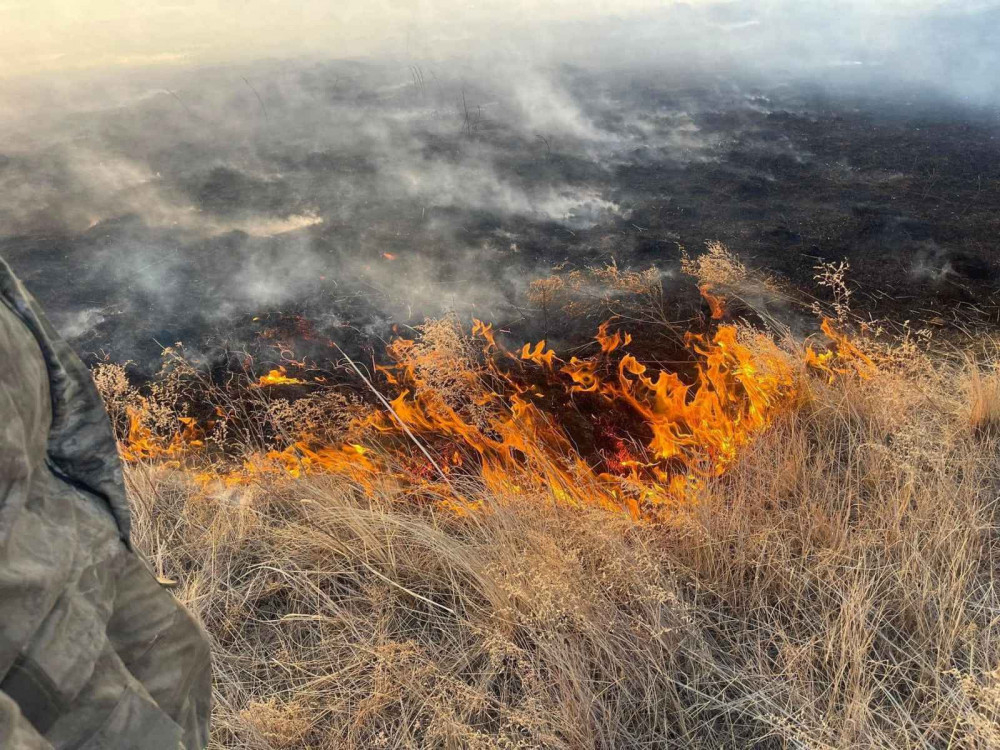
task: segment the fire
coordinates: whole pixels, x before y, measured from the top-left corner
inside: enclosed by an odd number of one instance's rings
[[[623,335],[618,331],[609,335],[607,331],[611,321],[604,321],[600,326],[595,338],[601,346],[601,350],[603,354],[609,354],[622,345],[628,346],[632,340],[631,334],[626,333]]]
[[[367,425],[384,434],[399,434],[403,429],[434,446],[440,440],[473,455],[483,483],[498,490],[524,484],[550,492],[555,499],[574,504],[594,503],[637,510],[636,493],[643,502],[666,502],[704,476],[722,474],[753,436],[766,428],[795,395],[795,374],[790,364],[777,355],[766,358],[739,342],[735,327],[721,326],[712,338],[690,335],[687,340],[696,360],[696,378],[687,384],[676,373],[652,369],[625,352],[615,362],[609,355],[631,342],[631,337],[621,332],[609,333],[605,323],[595,337],[602,351],[588,359],[573,358],[556,370],[557,356],[541,342],[524,345],[517,359],[533,362],[548,377],[544,387],[520,382],[493,365],[486,366],[489,373],[508,387],[484,392],[480,401],[492,406],[485,421],[474,421],[454,407],[420,375],[420,363],[406,358],[407,347],[396,351],[402,355],[391,374],[402,389],[387,410],[376,413]],[[590,465],[576,450],[572,438],[554,415],[542,409],[537,400],[552,393],[589,394],[599,399],[596,413],[621,412],[625,421],[652,436],[641,446],[628,434],[612,435],[614,458],[603,467]],[[498,348],[487,327],[478,324],[476,331],[486,340],[487,351]],[[624,497],[624,490],[632,490],[633,498]]]
[[[810,344],[805,351],[805,363],[811,368],[825,374],[831,382],[838,375],[853,373],[864,379],[870,378],[876,368],[872,360],[850,341],[846,335],[835,330],[832,321],[828,318],[823,318],[820,329],[834,344],[824,352],[817,352]]]
[[[725,311],[725,306],[722,298],[711,293],[711,286],[707,284],[699,286],[699,291],[701,295],[709,305],[712,320],[720,320],[724,317]]]
[[[475,336],[480,337],[486,341],[488,345],[488,348],[496,348],[495,337],[492,324],[486,324],[477,319],[473,319],[472,335]]]
[[[204,432],[192,417],[178,417],[177,421],[180,426],[168,440],[155,435],[146,422],[145,416],[148,412],[144,403],[143,407],[133,407],[128,409],[128,431],[127,438],[120,446],[121,457],[126,461],[177,459],[182,455],[192,449],[199,449],[205,447]]]
[[[333,445],[305,431],[283,447],[244,454],[237,466],[227,455],[213,456],[205,442],[214,425],[183,417],[171,437],[160,438],[146,425],[141,410],[130,410],[128,431],[121,448],[125,461],[152,460],[201,464],[195,476],[205,483],[242,484],[268,477],[334,474],[368,491],[389,477],[462,509],[470,504],[454,482],[457,476],[471,478],[499,495],[513,491],[549,495],[555,502],[623,509],[637,517],[648,507],[683,500],[707,478],[724,474],[751,442],[796,400],[804,370],[762,335],[757,340],[731,325],[719,325],[711,335],[687,334],[690,375],[656,366],[629,351],[633,336],[606,320],[594,335],[594,354],[563,359],[542,340],[511,351],[498,342],[493,325],[474,320],[471,340],[481,344],[476,357],[452,359],[422,342],[397,337],[388,347],[391,364],[377,368],[394,395],[380,396],[383,405],[351,420],[350,440]],[[875,364],[826,319],[821,330],[832,342],[827,351],[805,350],[805,366],[830,378],[850,372],[865,377]],[[255,381],[256,387],[305,383],[280,367]],[[577,447],[579,424],[590,425],[596,448],[585,454]]]
[[[258,387],[281,385],[304,384],[306,381],[293,377],[289,377],[285,367],[280,366],[276,369],[272,369],[265,375],[260,376],[258,380],[254,385]]]
[[[520,359],[533,362],[550,370],[554,367],[554,362],[558,360],[554,351],[550,349],[546,350],[546,343],[543,339],[532,347],[529,343],[525,343],[520,352]]]
[[[609,389],[615,398],[623,399],[642,417],[654,434],[648,447],[653,457],[659,461],[681,458],[689,472],[720,474],[735,460],[738,451],[757,433],[768,426],[781,406],[786,404],[794,393],[795,381],[791,367],[778,357],[763,362],[748,348],[737,341],[736,328],[722,325],[711,340],[690,333],[687,340],[698,356],[698,377],[692,385],[684,384],[675,373],[660,371],[653,375],[631,355],[624,356],[619,365],[618,384]]]

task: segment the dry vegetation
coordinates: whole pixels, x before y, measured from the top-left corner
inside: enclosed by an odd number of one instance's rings
[[[138,545],[210,631],[214,644],[216,679],[215,746],[237,748],[717,748],[1000,747],[1000,595],[993,582],[998,563],[997,500],[1000,489],[1000,381],[993,365],[955,355],[929,355],[911,336],[885,345],[865,344],[879,371],[866,381],[853,374],[828,379],[801,374],[795,405],[782,412],[722,476],[705,478],[682,501],[649,509],[640,519],[592,507],[571,507],[514,480],[505,492],[456,473],[447,488],[482,503],[476,512],[456,513],[400,480],[396,470],[363,485],[345,476],[266,477],[230,486],[200,482],[176,466],[138,462],[127,466]],[[441,380],[449,399],[463,399],[463,383],[430,369],[422,377]],[[137,397],[120,381],[121,399]],[[399,457],[379,456],[388,467]]]

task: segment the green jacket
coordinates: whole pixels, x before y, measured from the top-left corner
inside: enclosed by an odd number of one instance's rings
[[[86,367],[54,332],[34,300],[0,259],[0,750],[19,748],[94,750],[98,748],[193,749],[206,746],[211,702],[210,658],[207,637],[186,611],[156,581],[129,545],[130,515],[114,438],[103,405]]]

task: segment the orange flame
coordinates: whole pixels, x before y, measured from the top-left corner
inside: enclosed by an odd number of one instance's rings
[[[824,352],[817,352],[810,344],[805,351],[805,363],[811,368],[825,374],[831,383],[837,375],[853,373],[864,379],[869,379],[877,368],[872,360],[850,341],[846,335],[835,330],[832,321],[828,318],[823,318],[820,329],[834,344]]]
[[[621,345],[628,346],[632,340],[631,334],[626,333],[622,336],[621,332],[617,331],[613,334],[609,335],[607,331],[611,321],[606,321],[600,324],[598,332],[595,337],[601,346],[602,353],[607,354],[611,353]]]
[[[496,344],[492,324],[486,324],[479,320],[474,318],[473,321],[472,335],[483,338],[488,344],[487,349],[492,348],[496,348]]]
[[[710,284],[699,285],[699,292],[709,305],[711,313],[712,320],[720,320],[724,317],[725,311],[725,307],[724,300],[720,297],[715,295],[710,292]]]
[[[623,509],[637,517],[645,507],[678,500],[698,491],[707,477],[723,475],[755,437],[795,402],[802,371],[775,348],[742,341],[734,326],[720,325],[712,336],[689,334],[685,339],[692,358],[693,377],[653,367],[626,350],[633,337],[603,322],[594,338],[601,350],[590,357],[561,360],[544,340],[511,353],[496,341],[492,326],[475,319],[472,334],[483,341],[483,358],[478,364],[467,360],[444,387],[433,350],[406,339],[396,338],[387,349],[394,363],[378,368],[396,394],[387,405],[352,421],[351,442],[333,446],[305,433],[283,448],[244,455],[240,465],[211,464],[205,438],[211,424],[200,427],[193,418],[181,418],[174,433],[165,439],[155,435],[141,409],[130,410],[128,432],[120,450],[125,461],[158,460],[180,465],[198,455],[198,480],[240,485],[270,477],[334,474],[370,492],[387,477],[430,490],[433,497],[448,497],[449,508],[474,505],[451,485],[455,475],[471,477],[500,496],[512,492],[545,493],[557,502]],[[829,377],[852,372],[866,378],[876,367],[862,351],[824,319],[821,330],[832,342],[827,352],[805,349],[807,367]],[[578,448],[566,409],[585,409],[599,449],[584,456]],[[304,383],[279,368],[258,379],[256,386]],[[522,364],[511,373],[500,366],[513,360]]]
[[[524,360],[531,361],[550,370],[554,367],[553,363],[557,359],[554,350],[545,350],[546,340],[541,340],[533,348],[529,343],[525,343],[520,352],[520,359]]]
[[[272,369],[265,375],[260,376],[258,380],[254,385],[258,387],[281,385],[299,384],[303,384],[307,381],[288,376],[286,368],[280,365],[277,369]]]
[[[204,432],[198,425],[195,419],[190,417],[178,417],[177,421],[182,427],[175,431],[170,438],[157,437],[147,423],[148,405],[144,403],[141,407],[131,407],[127,410],[128,424],[127,439],[119,446],[123,460],[132,462],[171,459],[176,459],[192,449],[199,449],[205,447]]]

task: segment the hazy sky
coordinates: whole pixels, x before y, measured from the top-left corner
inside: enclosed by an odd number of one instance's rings
[[[490,43],[491,34],[516,33],[516,28],[556,20],[588,20],[607,14],[623,15],[671,5],[661,0],[389,0],[0,0],[0,78],[27,73],[93,67],[236,60],[273,55],[305,54],[332,57],[349,57],[389,51],[420,58],[448,52],[448,48]],[[928,0],[802,0],[801,10],[835,4],[863,7],[868,11],[957,4]],[[963,7],[977,0],[955,0]],[[759,0],[762,8],[776,0]],[[706,0],[688,0],[689,5]]]
[[[609,12],[628,13],[664,4],[653,0],[485,0],[476,3],[465,0],[0,0],[0,68],[6,76],[43,70],[152,63],[212,61],[289,53],[325,54],[332,57],[355,56],[395,48],[461,41],[462,37],[482,35],[497,24],[514,24],[569,18],[586,18]]]

